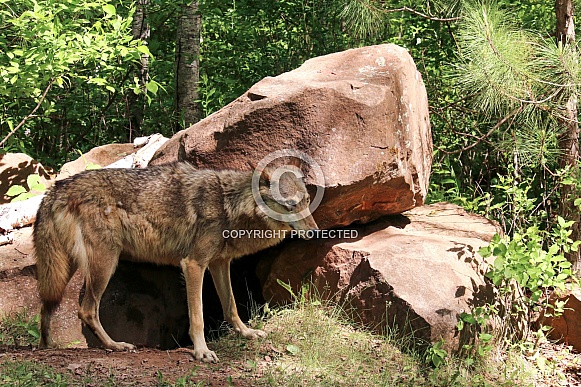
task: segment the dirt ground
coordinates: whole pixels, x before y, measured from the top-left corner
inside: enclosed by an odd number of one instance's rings
[[[541,387],[551,387],[556,386],[577,387],[581,386],[581,355],[565,344],[558,344],[553,342],[545,341],[539,345],[537,353],[529,355],[529,361],[537,367],[542,372],[539,372],[537,386]],[[546,359],[546,361],[540,359]]]
[[[176,350],[161,350],[146,348],[140,348],[129,352],[113,352],[100,349],[68,349],[34,350],[27,349],[9,350],[0,354],[0,363],[9,360],[30,361],[42,363],[50,366],[59,373],[72,375],[75,381],[90,380],[89,386],[101,386],[105,384],[142,386],[163,385],[161,381],[173,384],[179,379],[186,380],[193,385],[199,383],[203,386],[255,386],[259,384],[256,372],[250,372],[257,369],[248,365],[245,360],[237,357],[241,354],[233,355],[223,351],[218,354],[221,362],[214,364],[204,363],[193,359],[190,354]]]
[[[226,347],[217,348],[209,342],[210,349],[215,350],[221,361],[215,364],[204,363],[193,359],[190,354],[179,349],[173,350],[163,350],[148,348],[140,348],[127,352],[115,352],[93,348],[82,348],[41,350],[25,348],[17,349],[0,349],[0,364],[6,361],[29,361],[50,366],[58,373],[68,375],[73,381],[73,385],[94,386],[167,386],[172,385],[183,386],[237,386],[244,387],[268,385],[262,376],[280,354],[268,341],[251,344],[252,349],[247,352],[234,341],[229,341]],[[533,383],[538,387],[581,387],[581,355],[565,345],[545,342],[540,344],[536,351],[528,355],[528,364],[539,371]]]

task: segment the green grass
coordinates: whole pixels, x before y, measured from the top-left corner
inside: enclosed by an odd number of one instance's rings
[[[224,335],[209,344],[219,354],[229,354],[228,359],[217,366],[244,370],[239,376],[250,385],[265,386],[412,386],[416,387],[429,386],[532,386],[539,371],[533,362],[527,361],[522,351],[509,352],[495,348],[487,351],[485,356],[467,359],[444,356],[438,367],[434,367],[430,359],[430,352],[416,350],[411,337],[400,337],[396,334],[378,335],[361,328],[349,321],[341,307],[319,301],[313,302],[303,299],[288,307],[271,310],[266,307],[262,316],[253,318],[253,323],[268,332],[268,338],[251,341],[244,340],[233,333]],[[103,385],[102,375],[78,375],[65,371],[58,372],[46,365],[38,362],[7,360],[0,359],[0,386],[28,386]],[[37,345],[38,318],[23,312],[7,315],[0,322],[3,345]],[[174,380],[175,376],[158,373],[157,386],[204,386],[204,382],[196,382],[196,371],[209,371],[200,364],[192,363],[192,371]],[[107,386],[121,385],[112,373],[106,381]]]
[[[39,323],[39,315],[33,315],[26,309],[24,308],[10,313],[0,316],[0,347],[37,346],[40,338]]]
[[[418,385],[423,382],[418,364],[408,355],[404,354],[387,341],[366,332],[354,329],[319,307],[306,305],[300,308],[281,312],[269,322],[272,343],[282,349],[283,355],[279,357],[272,368],[268,369],[265,376],[271,385],[368,386],[413,384]]]
[[[162,373],[158,370],[158,375],[156,386],[159,387],[203,387],[207,384],[203,381],[196,382],[192,379],[196,376],[196,372],[195,368],[190,371],[190,373],[181,377],[177,378],[174,383],[167,381]]]
[[[67,386],[71,384],[71,378],[67,375],[58,373],[50,367],[40,363],[29,361],[5,361],[0,363],[0,386],[47,386],[54,387]]]
[[[434,367],[429,360],[428,354],[420,352],[412,345],[412,338],[399,336],[393,332],[387,336],[378,335],[356,326],[346,318],[342,308],[317,302],[301,301],[289,308],[274,311],[263,327],[269,334],[266,340],[257,343],[244,341],[233,335],[227,336],[214,343],[218,353],[235,348],[242,350],[257,379],[257,384],[275,386],[458,386],[532,386],[530,374],[518,355],[506,354],[494,357],[492,352],[485,358],[466,360],[447,357],[438,367]]]

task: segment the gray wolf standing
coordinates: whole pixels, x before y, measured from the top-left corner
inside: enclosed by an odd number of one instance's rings
[[[41,347],[54,346],[50,329],[51,316],[60,303],[66,286],[77,269],[84,273],[86,290],[78,314],[79,318],[89,327],[106,347],[113,350],[127,350],[135,348],[132,344],[112,340],[101,325],[98,312],[100,300],[117,265],[121,253],[126,253],[137,261],[180,266],[185,276],[190,325],[189,334],[193,343],[192,355],[198,360],[218,362],[216,354],[208,349],[204,337],[202,307],[202,283],[205,270],[209,268],[223,308],[225,318],[239,334],[246,338],[264,337],[265,332],[247,327],[239,318],[230,281],[230,263],[232,259],[255,253],[278,243],[292,230],[316,230],[317,226],[311,214],[302,219],[293,218],[289,221],[276,220],[268,216],[255,202],[252,191],[252,172],[199,170],[184,161],[141,169],[106,169],[87,171],[58,182],[43,199],[36,218],[33,237],[36,253],[38,285],[41,301]],[[260,178],[259,193],[268,207],[280,213],[293,215],[309,207],[309,195],[302,180],[291,173],[282,173],[277,186],[278,197],[272,194],[268,170]],[[256,238],[223,238],[225,230],[257,230],[264,232]],[[279,200],[281,192],[298,199]]]

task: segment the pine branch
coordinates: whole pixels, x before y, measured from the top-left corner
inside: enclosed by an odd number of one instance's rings
[[[414,9],[405,6],[395,9],[391,9],[383,10],[384,13],[404,12],[408,12],[422,17],[429,20],[433,21],[444,22],[451,22],[460,20],[460,17],[455,17],[443,18],[425,14]]]
[[[464,152],[473,148],[480,144],[483,141],[498,129],[502,125],[506,122],[512,117],[511,125],[516,115],[522,111],[522,105],[520,107],[514,110],[495,124],[487,133],[482,136],[477,138],[477,141],[461,149],[454,151],[447,151],[436,146],[437,149],[444,153],[448,155],[458,154]]]
[[[390,9],[383,8],[385,2],[377,0],[343,0],[343,8],[339,14],[339,16],[346,24],[350,28],[352,33],[360,37],[377,34],[383,27],[386,24],[383,18],[390,13],[403,12],[407,12],[432,21],[445,22],[459,21],[461,17],[439,17],[416,10],[407,6]]]

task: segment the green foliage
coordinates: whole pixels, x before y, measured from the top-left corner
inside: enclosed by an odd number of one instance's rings
[[[339,17],[344,20],[346,29],[352,33],[355,37],[362,38],[376,36],[385,29],[385,15],[384,10],[378,2],[373,0],[346,0],[342,2]]]
[[[550,233],[540,230],[535,226],[529,227],[524,234],[516,232],[512,238],[495,235],[489,246],[483,248],[478,252],[485,258],[491,256],[495,257],[494,264],[486,275],[501,291],[510,291],[510,285],[513,281],[525,290],[526,298],[531,307],[541,303],[544,294],[550,289],[557,289],[564,290],[567,282],[572,277],[571,264],[565,258],[564,253],[577,250],[581,241],[572,241],[569,237],[571,232],[570,228],[573,222],[568,222],[558,216],[558,226]],[[543,247],[548,243],[548,247]]]
[[[352,47],[355,43],[353,39],[343,31],[341,21],[337,14],[337,8],[335,2],[324,0],[290,0],[270,2],[259,2],[248,0],[230,1],[200,1],[200,10],[203,16],[203,41],[201,46],[200,93],[200,100],[205,115],[209,115],[245,92],[250,86],[266,76],[275,76],[295,68],[302,64],[306,59]]]
[[[526,229],[531,224],[540,224],[546,217],[546,213],[536,211],[542,202],[539,198],[535,198],[531,193],[533,185],[533,179],[529,178],[525,178],[520,182],[515,179],[513,175],[499,176],[493,180],[491,191],[494,197],[494,201],[489,209],[489,213],[500,222],[504,230],[509,234],[522,229]]]
[[[463,190],[464,183],[457,175],[455,169],[447,157],[438,166],[434,165],[430,182],[430,187],[426,201],[427,204],[435,203],[444,201],[459,205],[466,209],[467,211],[488,216],[492,199],[490,193],[478,192],[468,193]]]
[[[46,365],[31,361],[6,361],[0,362],[0,367],[2,371],[0,374],[0,386],[35,386],[62,387],[70,385],[70,380],[67,375],[55,372],[52,368]]]
[[[430,89],[429,78],[427,84],[430,101],[432,129],[436,148],[429,201],[446,200],[459,204],[470,210],[498,220],[508,235],[536,224],[540,229],[551,229],[553,212],[558,209],[561,199],[557,193],[560,183],[558,137],[562,131],[558,122],[565,102],[576,88],[579,76],[577,47],[556,45],[554,39],[555,19],[554,4],[539,0],[507,1],[500,0],[492,2],[465,1],[457,8],[460,19],[452,32],[459,49],[443,68],[442,88]]]
[[[27,182],[28,190],[24,187],[20,185],[14,185],[10,187],[6,193],[6,196],[13,197],[12,202],[21,201],[28,199],[41,193],[47,190],[45,184],[40,181],[41,177],[37,174],[32,174],[27,177]]]
[[[512,155],[511,163],[517,172],[523,167],[545,166],[555,162],[559,154],[557,139],[562,130],[559,121],[569,98],[575,91],[581,75],[577,48],[573,45],[556,45],[553,38],[547,38],[522,28],[512,14],[514,8],[505,9],[493,2],[487,3],[465,2],[457,36],[458,48],[458,62],[454,64],[453,78],[464,94],[471,96],[470,103],[486,118],[498,121],[498,127],[489,138],[498,149]],[[531,9],[535,8],[534,4],[529,4]]]
[[[446,350],[442,348],[444,344],[443,340],[435,343],[430,346],[426,351],[426,356],[428,361],[432,363],[435,367],[439,367],[444,364],[448,356],[448,354]]]
[[[548,295],[553,290],[565,290],[568,282],[576,281],[571,269],[572,265],[565,259],[565,253],[579,248],[581,241],[574,241],[569,238],[573,222],[557,217],[557,224],[551,231],[541,230],[536,226],[529,226],[525,232],[515,232],[512,237],[495,235],[489,245],[480,249],[478,253],[485,258],[494,257],[494,262],[488,269],[485,275],[494,285],[496,294],[492,302],[475,306],[469,312],[461,313],[457,328],[460,332],[468,327],[475,333],[475,344],[465,344],[464,349],[469,354],[475,350],[479,356],[485,356],[492,348],[493,335],[490,330],[490,322],[494,320],[496,325],[495,337],[501,342],[509,343],[515,339],[522,339],[525,333],[521,330],[529,327],[535,315],[542,311],[545,316],[560,316],[564,310],[564,302],[550,303]]]
[[[89,140],[98,141],[102,133],[98,131],[117,126],[116,121],[120,118],[114,109],[122,102],[121,98],[133,87],[127,78],[128,71],[144,52],[150,55],[148,47],[131,36],[131,9],[118,7],[108,0],[74,0],[60,1],[50,0],[28,1],[0,0],[0,25],[3,31],[0,41],[0,50],[7,55],[0,56],[0,102],[2,110],[0,117],[0,131],[2,138],[20,122],[25,122],[21,132],[9,139],[6,145],[7,150],[23,151],[54,165],[68,156],[78,141],[90,146]],[[115,133],[107,133],[109,139],[128,137],[121,126]],[[40,108],[33,116],[29,116],[38,103]],[[156,86],[149,86],[145,91],[157,91]]]
[[[37,315],[31,316],[25,308],[0,317],[0,347],[5,346],[11,347],[28,346],[37,346],[40,337],[39,326],[39,316]]]
[[[570,186],[572,188],[570,193],[571,197],[563,198],[563,199],[572,201],[579,211],[581,211],[581,174],[577,173],[571,168],[568,166],[562,170],[560,170],[558,176],[560,180],[562,185]],[[581,168],[581,159],[578,164],[578,168]]]
[[[529,82],[534,80],[534,66],[531,60],[534,53],[533,47],[529,42],[534,41],[532,36],[512,23],[510,18],[496,6],[466,3],[462,20],[457,36],[460,62],[458,66],[457,84],[469,93],[475,95],[474,104],[489,114],[503,113],[514,109],[519,105],[519,101],[527,100],[531,97],[525,85]]]
[[[202,387],[208,385],[203,381],[199,381],[197,382],[193,380],[197,374],[197,370],[196,372],[197,367],[195,367],[187,374],[180,377],[174,382],[167,381],[161,371],[157,371],[157,379],[156,386],[161,387]]]
[[[277,278],[277,283],[281,286],[288,291],[292,298],[293,302],[300,303],[298,304],[303,304],[307,302],[312,286],[308,283],[303,283],[297,295],[292,289],[291,285],[284,282]]]

